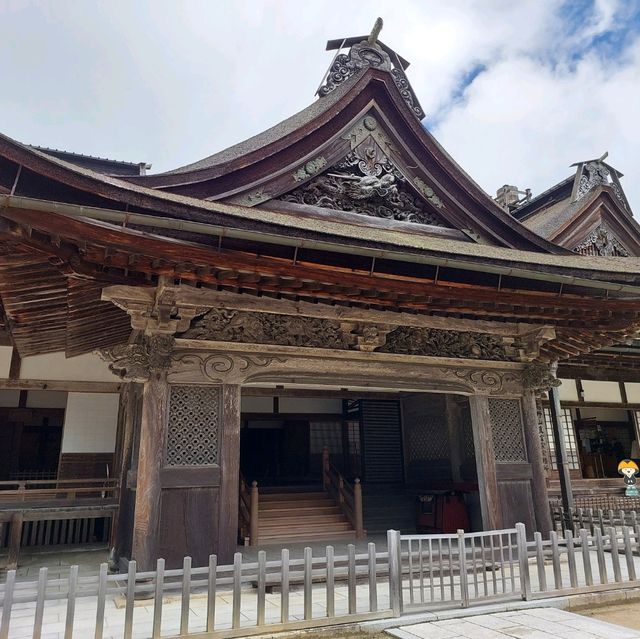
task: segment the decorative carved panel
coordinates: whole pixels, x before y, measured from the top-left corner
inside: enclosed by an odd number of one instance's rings
[[[215,308],[195,321],[190,329],[179,337],[192,339],[301,347],[312,347],[339,350],[357,350],[409,355],[504,361],[516,359],[514,348],[508,352],[501,337],[487,334],[426,328],[396,327],[350,322],[342,322],[326,319],[267,313],[238,311]]]
[[[507,355],[501,338],[493,335],[467,332],[462,332],[425,328],[399,327],[388,334],[385,346],[379,348],[380,352],[441,357],[495,360],[501,361],[509,359]]]
[[[196,466],[217,464],[218,460],[218,435],[221,403],[220,388],[212,386],[191,386],[171,385],[166,454],[166,466]]]
[[[630,255],[626,248],[618,241],[605,224],[601,224],[582,242],[573,249],[576,252],[585,255],[614,256],[627,257]]]
[[[300,346],[342,349],[348,348],[348,342],[339,322],[325,319],[299,317],[269,313],[244,312],[222,309],[213,309],[193,323],[192,327],[180,336],[185,338],[263,344],[274,344],[290,346]]]
[[[444,209],[443,202],[429,185],[417,177],[412,185],[394,165],[376,139],[370,135],[351,151],[342,160],[304,184],[278,198],[285,201],[356,213],[372,217],[446,227],[447,223],[425,203],[424,199],[436,209]],[[375,119],[365,117],[364,126],[369,122],[377,127]]]
[[[516,399],[507,399],[489,398],[489,408],[496,462],[526,463],[527,459],[525,445],[520,401]]]

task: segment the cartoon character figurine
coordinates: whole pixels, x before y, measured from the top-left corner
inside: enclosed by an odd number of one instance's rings
[[[636,475],[640,470],[637,464],[633,460],[625,459],[620,462],[618,466],[618,472],[624,476],[624,482],[627,487],[625,493],[626,496],[631,496],[635,497],[640,496],[640,494],[636,486]]]

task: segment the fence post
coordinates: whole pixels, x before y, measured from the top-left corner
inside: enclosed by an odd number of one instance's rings
[[[250,523],[249,542],[250,546],[254,546],[258,544],[259,530],[259,494],[257,481],[254,480],[251,485],[250,498]]]
[[[460,575],[461,599],[463,608],[469,608],[469,598],[468,579],[466,565],[466,544],[464,530],[458,528],[457,532],[458,538],[459,567]]]
[[[357,477],[354,482],[354,506],[356,530],[356,538],[360,539],[364,538],[363,504],[362,501],[362,486],[360,481]]]
[[[400,532],[393,530],[387,530],[387,537],[389,574],[389,584],[390,604],[394,617],[401,617],[403,606],[402,595],[402,579],[401,556],[401,550],[400,546],[401,542]]]
[[[520,578],[522,597],[525,601],[531,599],[531,588],[527,546],[526,529],[524,523],[516,523],[517,544],[520,573]]]

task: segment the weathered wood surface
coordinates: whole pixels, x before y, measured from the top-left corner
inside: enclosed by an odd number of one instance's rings
[[[525,390],[522,400],[523,418],[525,439],[528,456],[532,471],[531,483],[535,515],[536,530],[549,532],[552,528],[549,507],[549,497],[544,466],[544,462],[535,396],[532,390]]]
[[[488,398],[483,395],[476,395],[469,398],[471,414],[478,480],[480,488],[480,497],[483,523],[483,527],[487,530],[498,529],[502,526],[502,514],[500,496],[498,489],[496,466]]]
[[[217,554],[222,562],[229,562],[235,550],[238,527],[239,496],[240,456],[240,386],[236,384],[223,384],[222,389],[222,411],[219,434],[221,483],[219,496],[218,533],[218,543]]]
[[[133,529],[132,555],[142,570],[151,569],[159,555],[161,488],[161,471],[163,463],[167,421],[168,417],[169,386],[163,373],[154,373],[144,385],[142,407],[135,505],[135,517]]]

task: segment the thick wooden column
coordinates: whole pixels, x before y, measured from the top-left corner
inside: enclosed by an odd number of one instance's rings
[[[128,485],[128,474],[132,467],[134,431],[139,430],[139,419],[141,404],[141,390],[140,385],[130,381],[120,393],[120,409],[117,435],[113,476],[120,483],[118,514],[112,525],[111,536],[112,555],[110,559],[116,564],[121,558],[129,558],[131,554],[132,531],[135,502],[135,493]]]
[[[532,478],[531,483],[534,509],[536,521],[536,528],[546,537],[552,529],[549,501],[540,432],[535,393],[531,390],[525,390],[523,397],[523,412],[524,430],[529,462],[532,468]]]
[[[240,384],[223,384],[222,389],[222,413],[220,437],[220,466],[221,476],[220,491],[218,541],[218,562],[223,563],[231,563],[237,544],[238,527],[240,452]]]
[[[500,529],[502,525],[502,517],[500,499],[498,488],[495,457],[488,400],[485,395],[473,395],[469,397],[473,432],[479,489],[483,524],[484,530]]]
[[[161,480],[168,414],[169,388],[165,372],[154,372],[144,384],[143,393],[136,489],[132,549],[132,559],[137,560],[139,570],[152,570],[155,566],[155,561],[158,556],[160,524]]]

